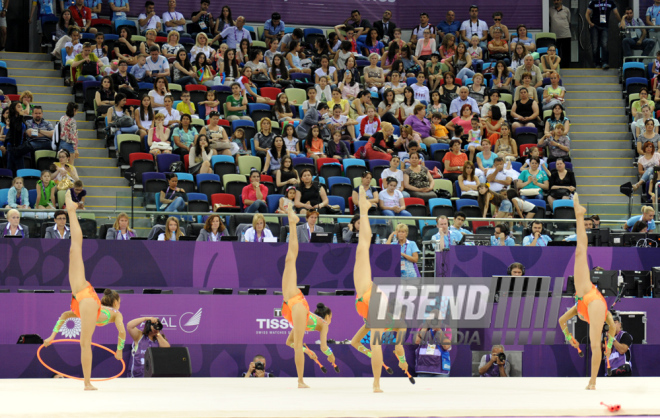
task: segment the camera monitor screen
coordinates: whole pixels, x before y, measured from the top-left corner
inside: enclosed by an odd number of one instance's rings
[[[616,296],[618,293],[618,270],[595,270],[590,273],[591,282],[596,285],[603,296]]]
[[[651,271],[622,271],[621,273],[623,277],[623,284],[625,288],[623,296],[638,297],[651,296]]]

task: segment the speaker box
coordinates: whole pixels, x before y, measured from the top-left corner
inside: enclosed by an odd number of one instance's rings
[[[192,373],[188,347],[173,347],[165,348],[149,347],[145,355],[145,364],[144,377],[191,377]]]

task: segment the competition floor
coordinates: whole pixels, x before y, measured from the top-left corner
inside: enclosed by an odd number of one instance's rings
[[[413,387],[406,378],[382,378],[383,394],[371,393],[372,378],[312,378],[305,380],[312,388],[298,390],[295,378],[251,379],[234,378],[150,379],[119,379],[96,383],[98,392],[84,392],[82,382],[68,379],[24,379],[0,380],[1,405],[0,416],[85,417],[262,417],[416,417],[571,416],[599,416],[660,415],[658,396],[659,378],[599,378],[597,391],[586,391],[587,378],[511,378],[503,379],[467,378],[420,378]],[[612,414],[600,405],[601,401],[622,406],[621,411]]]

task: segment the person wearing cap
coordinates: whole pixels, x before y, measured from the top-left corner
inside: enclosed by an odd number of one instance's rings
[[[630,348],[633,342],[633,337],[627,332],[623,330],[620,316],[614,312],[613,319],[615,327],[615,339],[613,345],[613,349],[609,358],[609,363],[611,370],[611,376],[615,377],[632,376],[631,361],[631,355]]]
[[[306,221],[304,224],[296,226],[296,231],[299,243],[308,243],[311,241],[311,237],[312,233],[323,233],[324,229],[316,224],[319,217],[319,212],[314,209],[311,209],[306,212]]]
[[[271,14],[271,18],[265,22],[263,31],[262,40],[266,42],[269,47],[271,42],[276,39],[279,41],[284,35],[285,27],[285,23],[281,19],[279,12],[275,12]]]

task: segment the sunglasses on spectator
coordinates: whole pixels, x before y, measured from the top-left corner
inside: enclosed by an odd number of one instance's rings
[[[495,18],[494,21],[500,21],[503,19],[499,18]]]

